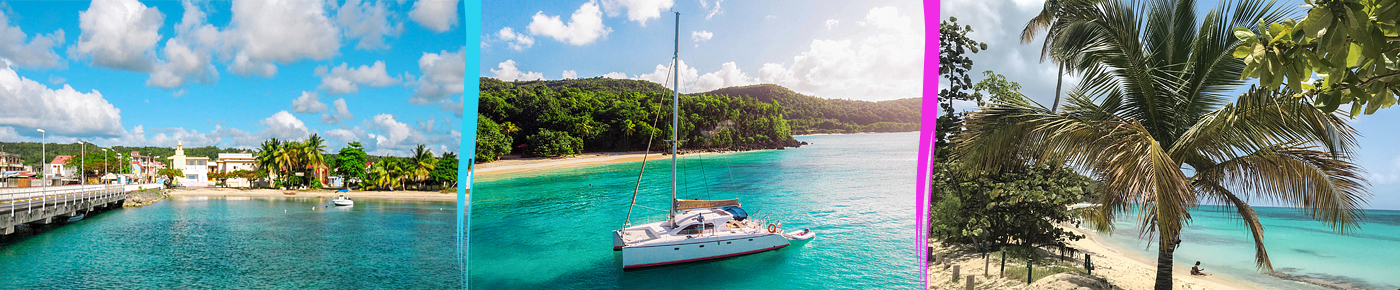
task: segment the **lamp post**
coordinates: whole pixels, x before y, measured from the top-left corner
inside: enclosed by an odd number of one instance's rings
[[[46,131],[43,129],[37,129],[37,132],[41,133],[41,173],[47,171],[46,154]],[[48,182],[41,179],[43,185],[41,196],[41,210],[46,204],[47,188]],[[32,197],[30,202],[27,203],[28,211],[32,212]],[[44,179],[48,179],[51,177],[47,174],[44,174]],[[12,211],[13,213],[13,206]]]
[[[108,167],[108,160],[107,156],[108,149],[103,148],[104,153],[104,157],[103,161],[104,165],[104,172],[103,176],[98,179],[103,180],[105,179],[105,175],[109,174]]]
[[[87,142],[83,141],[79,141],[82,142],[82,154],[80,160],[79,171],[82,172],[80,177],[82,185],[86,185],[86,178],[85,173],[86,171],[84,167],[85,165],[85,157],[86,155],[85,146]]]

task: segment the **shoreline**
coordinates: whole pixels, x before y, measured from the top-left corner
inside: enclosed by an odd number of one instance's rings
[[[1081,229],[1074,227],[1063,227],[1086,237],[1078,241],[1073,241],[1069,243],[1072,247],[1091,253],[1095,256],[1125,262],[1126,266],[1147,275],[1147,282],[1140,289],[1151,289],[1156,275],[1156,264],[1155,257],[1145,257],[1129,250],[1102,240],[1100,234],[1090,229]],[[1214,274],[1207,276],[1196,276],[1190,275],[1190,264],[1182,264],[1186,261],[1174,261],[1173,268],[1174,287],[1185,289],[1236,289],[1241,290],[1270,289],[1263,286]],[[1111,283],[1116,278],[1124,278],[1106,274]],[[1125,289],[1139,289],[1125,287]],[[1096,260],[1096,265],[1100,261]],[[1123,286],[1118,283],[1113,284]]]
[[[562,157],[545,158],[541,157],[529,158],[514,157],[475,165],[473,175],[478,176],[494,176],[523,173],[542,170],[572,168],[595,166],[642,161],[645,155],[647,161],[651,161],[670,158],[670,154],[656,153],[647,154],[642,151],[630,151],[626,152],[598,152]],[[749,152],[778,149],[764,149],[763,150],[700,152],[680,153],[677,157],[683,157],[703,155]]]
[[[332,190],[296,190],[294,195],[285,195],[284,190],[268,189],[243,189],[206,187],[200,188],[174,189],[170,191],[169,197],[211,197],[268,198],[331,198],[342,195],[354,199],[402,200],[425,201],[440,201],[455,202],[457,197],[455,193],[447,193],[420,191],[352,191],[344,193],[337,193]]]

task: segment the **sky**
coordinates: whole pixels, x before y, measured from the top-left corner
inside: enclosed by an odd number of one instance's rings
[[[458,0],[390,1],[162,1],[102,0],[94,1],[0,1],[0,137],[0,141],[41,141],[37,129],[46,129],[48,142],[88,141],[100,146],[207,146],[253,148],[268,138],[299,140],[319,133],[333,152],[352,140],[362,143],[371,154],[403,156],[417,144],[425,144],[437,154],[459,148],[465,68],[465,33],[461,27],[461,4]]]
[[[981,80],[983,71],[991,70],[1022,86],[1021,91],[1036,101],[1048,106],[1053,100],[1057,68],[1053,63],[1039,61],[1040,45],[1043,41],[1043,36],[1028,44],[1021,44],[1019,36],[1026,22],[1042,9],[1043,1],[1035,0],[951,0],[941,2],[942,18],[957,17],[959,25],[971,25],[974,31],[968,35],[973,39],[987,43],[988,49],[971,56],[974,63],[972,74],[974,83]],[[1393,134],[1394,124],[1400,124],[1400,106],[1387,109],[1382,109],[1373,115],[1364,115],[1350,121],[1359,132],[1357,155],[1353,161],[1365,169],[1371,197],[1365,208],[1400,210],[1400,147],[1393,146],[1400,143],[1400,135]],[[1202,16],[1218,2],[1201,1],[1196,5]],[[961,111],[975,109],[975,104],[968,102],[955,103],[955,110]],[[1262,200],[1251,200],[1251,204],[1257,206],[1277,206],[1283,204]],[[1065,77],[1063,87],[1067,88],[1079,82],[1078,76]],[[1297,0],[1281,2],[1282,7],[1295,7],[1304,3]],[[1302,19],[1300,11],[1293,19]],[[946,85],[946,81],[940,80],[941,85]]]
[[[922,73],[923,31],[922,3],[915,1],[766,1],[670,0],[518,1],[484,0],[483,9],[480,75],[505,80],[524,80],[605,77],[649,80],[664,83],[676,42],[675,11],[680,12],[681,93],[704,92],[720,88],[765,83],[782,85],[797,92],[823,98],[875,101],[919,97]]]

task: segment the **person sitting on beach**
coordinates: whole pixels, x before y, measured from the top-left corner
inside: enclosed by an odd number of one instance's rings
[[[1190,271],[1191,276],[1192,275],[1202,275],[1200,276],[1208,275],[1203,272],[1203,268],[1200,267],[1200,263],[1201,262],[1197,261]]]

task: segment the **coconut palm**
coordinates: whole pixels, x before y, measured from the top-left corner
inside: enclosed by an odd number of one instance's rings
[[[278,169],[277,152],[281,151],[282,142],[276,138],[272,138],[263,142],[259,148],[259,150],[255,156],[255,161],[260,170],[273,176],[280,176]]]
[[[319,182],[322,180],[322,169],[326,168],[324,157],[326,147],[324,144],[324,140],[317,134],[311,134],[304,143],[303,152],[300,152],[306,163],[313,171],[314,178]]]
[[[1058,65],[1055,94],[1051,109],[1058,110],[1060,104],[1063,78],[1067,72],[1075,73],[1075,66],[1067,66],[1067,62],[1074,62],[1068,58],[1078,55],[1084,42],[1075,41],[1063,36],[1072,34],[1065,31],[1076,28],[1082,29],[1086,27],[1071,25],[1077,22],[1073,17],[1077,15],[1076,11],[1093,9],[1095,4],[1104,0],[1046,0],[1041,11],[1027,23],[1021,34],[1022,43],[1031,43],[1040,31],[1045,31],[1045,37],[1041,50],[1041,61],[1044,62],[1048,58]]]
[[[420,190],[422,186],[422,182],[426,181],[433,168],[435,167],[437,162],[431,150],[426,149],[426,146],[419,143],[413,151],[408,164],[410,174],[413,181],[417,183]]]
[[[1095,199],[1101,204],[1090,223],[1108,231],[1114,217],[1136,211],[1141,237],[1157,237],[1158,265],[1155,289],[1171,289],[1172,253],[1178,246],[1180,230],[1191,221],[1189,210],[1203,203],[1218,204],[1236,212],[1247,226],[1255,241],[1257,267],[1265,271],[1273,271],[1263,241],[1263,228],[1248,201],[1257,198],[1291,204],[1342,233],[1357,224],[1366,195],[1361,169],[1351,162],[1356,133],[1343,117],[1318,110],[1305,100],[1267,89],[1251,89],[1231,103],[1228,95],[1243,83],[1238,79],[1244,64],[1230,55],[1238,40],[1233,36],[1232,26],[1258,30],[1256,23],[1276,23],[1284,14],[1270,2],[1243,0],[1224,4],[1198,19],[1192,0],[1147,2],[1105,1],[1064,16],[1078,27],[1060,36],[1085,41],[1073,64],[1084,74],[1084,80],[1068,92],[1066,109],[1060,113],[1022,98],[994,98],[992,104],[967,118],[966,132],[957,139],[959,159],[981,172],[995,172],[1012,163],[1064,163],[1101,181]]]

